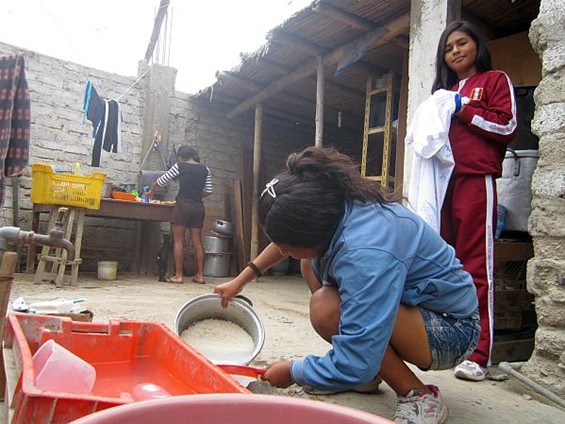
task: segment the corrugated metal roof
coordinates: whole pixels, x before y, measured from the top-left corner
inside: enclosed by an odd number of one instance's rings
[[[356,64],[337,77],[335,63],[325,67],[326,84],[325,95],[325,107],[327,113],[340,111],[354,118],[343,122],[354,122],[356,126],[363,115],[365,85],[368,74],[391,71],[400,76],[408,45],[410,0],[317,0],[270,31],[267,42],[255,52],[243,56],[240,64],[231,70],[218,73],[216,83],[199,92],[195,97],[208,101],[213,90],[212,99],[232,106],[232,117],[244,112],[253,110],[253,98],[259,93],[273,93],[261,100],[266,114],[273,110],[279,118],[287,116],[290,121],[298,117],[313,121],[315,116],[316,86],[315,62],[317,55],[326,56],[340,48],[368,34],[376,28],[391,26],[396,30],[392,39],[379,38]],[[482,26],[485,38],[496,38],[529,29],[531,22],[538,14],[540,0],[462,0],[462,18]],[[302,69],[307,76],[290,83],[283,83]]]

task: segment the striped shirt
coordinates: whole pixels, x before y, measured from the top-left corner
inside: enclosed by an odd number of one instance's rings
[[[171,180],[179,179],[179,191],[176,199],[188,199],[201,202],[202,198],[204,192],[209,194],[213,193],[211,173],[207,166],[198,163],[176,162],[167,172],[157,179],[156,183],[162,187],[166,186]]]

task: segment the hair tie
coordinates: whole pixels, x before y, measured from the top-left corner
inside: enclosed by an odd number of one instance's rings
[[[266,184],[266,188],[262,191],[261,196],[262,198],[266,191],[272,198],[276,198],[276,193],[274,187],[274,185],[278,183],[280,181],[276,178],[273,178],[270,182]]]

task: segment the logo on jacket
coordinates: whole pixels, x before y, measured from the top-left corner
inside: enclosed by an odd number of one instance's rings
[[[475,87],[471,92],[469,98],[470,96],[470,100],[475,101],[480,101],[482,97],[483,92],[483,88],[481,87]]]

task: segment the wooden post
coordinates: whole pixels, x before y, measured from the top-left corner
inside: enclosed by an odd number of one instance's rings
[[[238,272],[241,272],[246,267],[247,259],[245,240],[244,233],[245,235],[243,212],[242,189],[240,180],[234,180],[232,190],[233,200],[234,216],[236,231],[236,239],[238,262],[239,267]]]
[[[323,143],[324,112],[324,103],[325,81],[323,58],[322,56],[317,56],[317,74],[316,97],[316,115],[315,120],[316,124],[315,137],[315,147],[322,147]]]
[[[11,290],[17,261],[17,252],[6,252],[1,255],[0,272],[0,331],[2,343],[5,329],[6,318]],[[4,364],[3,355],[0,355],[0,399],[4,399],[6,382],[6,373]]]
[[[257,200],[259,196],[259,181],[260,177],[261,155],[262,122],[263,114],[263,107],[260,103],[256,105],[255,112],[255,128],[254,137],[253,160],[253,191],[252,214],[251,242],[250,253],[250,259],[252,260],[259,254],[259,229],[258,206]]]

